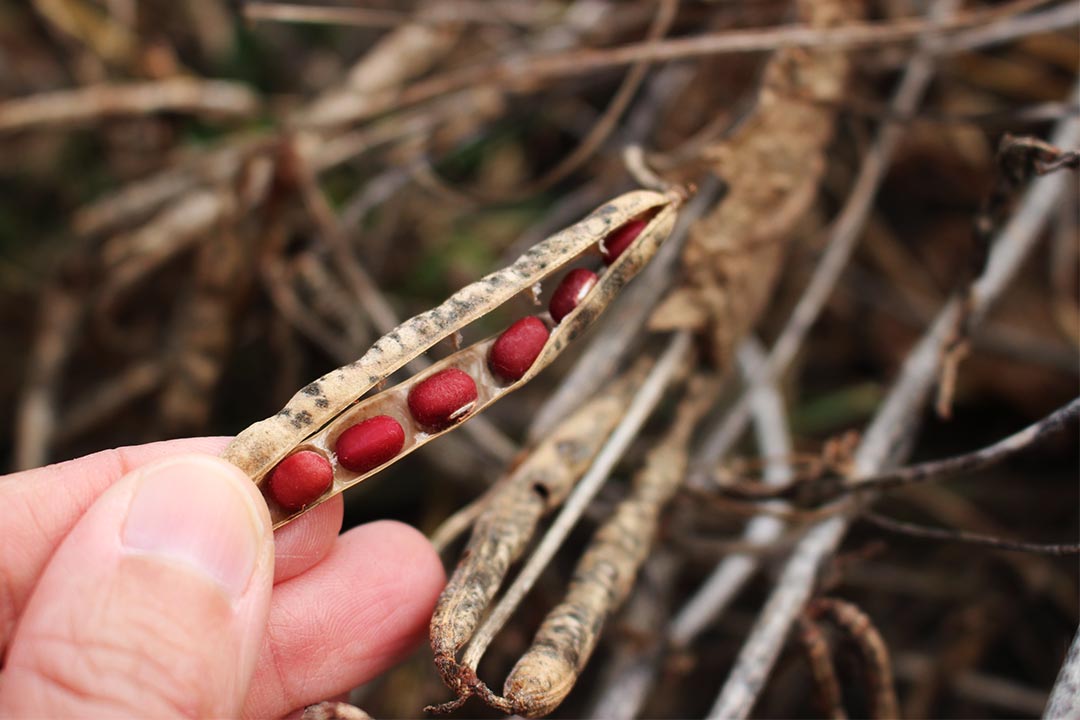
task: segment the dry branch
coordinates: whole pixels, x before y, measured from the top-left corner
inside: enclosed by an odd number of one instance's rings
[[[233,82],[180,77],[160,81],[122,85],[102,85],[70,90],[41,93],[28,97],[0,102],[0,133],[86,123],[117,115],[140,115],[159,112],[183,112],[231,118],[247,118],[256,114],[261,106],[258,97],[249,87]]]

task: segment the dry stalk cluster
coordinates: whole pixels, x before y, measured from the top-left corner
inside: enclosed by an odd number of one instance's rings
[[[984,714],[988,705],[1027,715],[1048,697],[1034,682],[1056,669],[1077,616],[1076,573],[1036,554],[1076,554],[1078,544],[1023,542],[976,503],[1012,465],[1059,446],[1077,419],[1078,145],[1076,3],[1023,0],[967,7],[945,0],[920,17],[907,3],[849,0],[731,3],[564,0],[534,4],[420,0],[389,9],[253,3],[243,9],[252,33],[288,45],[290,22],[344,27],[365,49],[352,65],[332,67],[307,99],[261,95],[241,81],[201,79],[181,41],[143,39],[134,3],[36,0],[26,11],[65,64],[33,91],[0,101],[0,144],[86,133],[123,136],[124,122],[166,138],[190,116],[216,127],[213,143],[158,152],[134,179],[73,210],[61,268],[42,285],[14,429],[13,466],[31,467],[135,425],[169,436],[213,431],[242,384],[237,359],[258,335],[275,362],[253,374],[267,399],[228,413],[231,432],[289,399],[280,411],[242,431],[224,453],[262,488],[277,528],[436,440],[445,451],[419,455],[452,483],[412,503],[442,552],[468,534],[429,628],[435,671],[413,681],[445,713],[475,698],[504,713],[535,717],[563,710],[605,717],[694,714],[728,718],[799,712],[811,694],[828,717],[935,715],[949,693],[976,697],[957,714]],[[482,340],[504,317],[584,269],[598,271],[563,311],[533,311],[533,344],[510,348],[520,371],[504,377],[493,360],[515,327]],[[937,657],[911,640],[935,621],[907,608],[924,606],[966,629],[968,603],[986,611],[1001,592],[988,552],[1033,601],[991,629],[937,633]],[[1007,431],[963,432],[970,387],[988,387],[1042,420],[972,453]],[[847,396],[827,432],[810,429],[809,394],[847,380],[869,364],[882,379],[861,407]],[[938,417],[955,415],[944,459],[906,465],[934,390]],[[208,18],[185,26],[203,55],[220,54],[230,11],[222,0],[201,0]],[[1075,639],[1045,709],[1049,718],[1075,715],[1079,659]],[[434,424],[417,411],[417,395],[452,372],[467,390]],[[857,523],[888,539],[889,559],[838,556],[844,535]],[[345,437],[379,418],[402,437],[360,445],[373,463],[347,468]],[[1041,235],[1051,235],[1046,287],[1013,281]],[[483,271],[446,264],[461,226],[481,237]],[[937,548],[916,574],[894,565],[905,535]],[[1005,680],[978,663],[1005,642],[1026,667]],[[367,718],[353,705],[328,701],[306,708],[304,718]],[[431,257],[440,299],[409,297],[409,285],[429,272],[418,257]],[[396,698],[391,684],[367,691],[400,713],[414,715],[422,700]],[[934,191],[964,210],[938,225],[926,220]],[[773,672],[788,645],[802,645],[809,666]],[[586,344],[564,382],[539,373]],[[287,467],[305,492],[289,503],[274,488]],[[752,421],[757,454],[725,463]],[[959,473],[981,473],[972,499],[944,483]],[[957,566],[990,592],[975,596],[951,587]],[[579,687],[587,664],[598,653],[611,661],[589,688]],[[498,691],[479,675],[483,658],[507,674]],[[1061,634],[1061,653],[1050,660],[1029,650]],[[1012,358],[1008,373],[979,370],[987,355]],[[583,519],[594,527],[582,549],[566,541]],[[907,522],[896,508],[936,518],[938,529]],[[1,61],[0,90],[26,84]],[[1000,301],[1012,283],[1018,312],[1008,319]],[[725,611],[745,596],[753,624]],[[505,219],[542,200],[541,218]],[[450,511],[489,477],[499,478],[456,512]],[[995,155],[982,135],[1006,129]],[[763,589],[747,583],[772,563]],[[489,239],[521,235],[509,248]],[[869,99],[891,85],[888,103]],[[549,567],[570,567],[566,583]]]

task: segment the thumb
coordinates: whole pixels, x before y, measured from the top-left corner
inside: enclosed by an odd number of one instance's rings
[[[38,582],[13,635],[0,680],[0,715],[87,717],[123,715],[144,717],[236,715],[241,707],[259,651],[267,615],[273,572],[273,546],[268,512],[253,484],[236,467],[209,455],[181,455],[144,466],[126,476],[99,498],[60,545]]]

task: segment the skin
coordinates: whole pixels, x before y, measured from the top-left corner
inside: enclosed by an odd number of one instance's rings
[[[441,563],[425,537],[400,522],[375,522],[340,534],[343,501],[337,496],[274,534],[264,502],[253,484],[238,469],[214,456],[228,443],[226,438],[197,438],[112,450],[51,466],[0,478],[0,717],[205,716],[275,717],[341,694],[383,672],[404,657],[426,634],[427,622],[444,579]]]

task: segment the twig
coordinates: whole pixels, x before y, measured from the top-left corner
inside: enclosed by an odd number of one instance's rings
[[[951,529],[933,528],[896,520],[867,510],[859,515],[859,519],[865,520],[879,527],[889,531],[921,538],[979,545],[1003,550],[1051,555],[1069,555],[1080,554],[1080,544],[1075,543],[1061,544],[1043,544],[1009,540],[1004,538]]]
[[[393,11],[354,7],[300,5],[291,3],[245,2],[243,6],[243,17],[250,21],[266,21],[292,23],[324,24],[384,28],[393,28],[407,22],[413,22],[417,19],[407,14]]]
[[[548,189],[570,175],[598,150],[616,128],[617,124],[640,87],[650,68],[650,60],[643,59],[633,63],[605,110],[574,149],[549,170],[523,187],[506,192],[482,193],[481,198],[487,202],[501,202],[528,197]],[[658,9],[652,23],[647,32],[645,43],[650,44],[658,41],[669,31],[677,13],[680,0],[660,0]],[[477,195],[473,191],[468,195]]]
[[[430,536],[430,540],[437,552],[441,554],[451,543],[472,526],[478,517],[483,513],[487,506],[491,496],[490,491],[484,493],[445,519]],[[493,490],[494,486],[488,490]]]
[[[1004,18],[983,26],[960,32],[943,40],[939,52],[955,53],[998,44],[1035,34],[1055,31],[1077,24],[1080,20],[1080,5],[1070,2],[1065,2],[1058,6],[1026,15]]]
[[[807,610],[799,616],[796,636],[804,652],[811,670],[818,704],[822,714],[835,720],[846,720],[848,716],[843,706],[841,690],[832,659],[832,655],[826,635],[811,612]]]
[[[20,130],[90,122],[112,115],[140,115],[158,112],[186,112],[226,117],[250,117],[258,111],[260,104],[257,96],[249,87],[235,82],[178,77],[156,82],[92,86],[79,89],[40,93],[28,97],[0,102],[0,132],[12,132]]]
[[[724,610],[761,563],[760,557],[746,553],[736,553],[724,558],[701,586],[677,612],[672,620],[669,635],[671,644],[677,648],[684,648]],[[774,382],[764,382],[750,387],[749,406],[755,422],[760,454],[773,459],[766,465],[765,482],[772,484],[786,484],[791,478],[791,468],[783,459],[790,455],[792,449],[782,395]],[[742,540],[757,545],[770,545],[784,533],[785,523],[777,517],[758,516],[752,518],[743,532]],[[737,357],[743,376],[750,382],[765,357],[759,342],[747,339],[739,349]]]
[[[90,431],[102,421],[137,399],[154,391],[161,383],[164,376],[164,365],[158,360],[149,360],[132,365],[125,369],[116,377],[102,381],[96,388],[71,403],[58,423],[54,439],[56,443],[63,443]]]
[[[380,110],[421,102],[443,94],[482,84],[511,87],[530,87],[542,80],[587,74],[640,61],[660,62],[731,53],[762,52],[788,47],[814,47],[855,48],[909,41],[920,36],[939,37],[948,33],[979,26],[1038,7],[1049,0],[1016,0],[1004,6],[958,14],[948,20],[909,18],[880,23],[864,22],[827,29],[812,29],[801,25],[712,33],[648,43],[631,44],[608,50],[581,50],[558,54],[516,58],[511,62],[484,65],[451,72],[414,85],[398,95],[385,94]]]
[[[535,24],[543,20],[543,8],[525,8],[511,4],[487,2],[455,2],[439,2],[431,11],[411,15],[393,11],[354,7],[305,5],[273,2],[248,2],[244,4],[243,13],[245,18],[252,21],[322,24],[364,27],[393,28],[405,23],[435,24],[463,21],[484,24],[511,24],[524,25]]]
[[[975,451],[941,460],[925,462],[872,475],[842,479],[830,478],[801,482],[795,481],[779,487],[761,483],[740,483],[733,486],[721,487],[721,492],[742,499],[778,499],[805,498],[814,504],[825,498],[832,500],[838,495],[880,492],[923,482],[940,480],[956,474],[974,472],[991,467],[1058,434],[1080,415],[1080,397],[1026,428],[995,443]]]
[[[1080,631],[1079,629],[1068,651],[1051,692],[1043,717],[1049,720],[1056,720],[1076,717],[1080,708]]]
[[[853,644],[861,657],[862,669],[872,707],[871,717],[877,720],[895,720],[899,715],[891,660],[887,645],[869,616],[854,604],[835,598],[818,598],[808,603],[807,612],[812,618],[828,617],[836,627],[842,631]]]
[[[812,528],[787,563],[711,712],[709,717],[745,717],[762,686],[797,613],[809,595],[820,564],[834,551],[845,533],[849,520],[847,516],[836,516]],[[870,426],[855,457],[856,471],[863,474],[875,473],[900,461],[908,452],[918,415],[931,391],[940,365],[941,354],[952,336],[956,321],[960,314],[960,303],[954,299],[943,308],[936,321],[909,356],[897,381]],[[999,297],[1040,234],[1065,186],[1064,176],[1057,174],[1038,179],[1027,193],[1017,213],[999,235],[983,274],[975,284],[976,291],[972,293],[972,318],[980,320]],[[1058,124],[1052,142],[1059,147],[1070,147],[1080,143],[1080,120],[1071,117]]]

